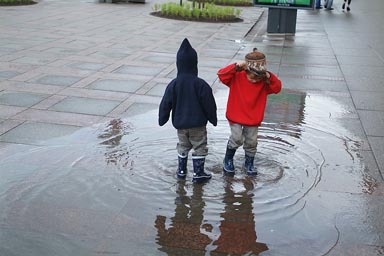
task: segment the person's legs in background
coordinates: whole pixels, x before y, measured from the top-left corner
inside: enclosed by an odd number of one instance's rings
[[[350,11],[350,6],[349,8],[351,1],[352,0],[344,0],[343,4],[342,5],[342,9],[344,10],[346,6],[346,10],[349,11]]]
[[[328,10],[333,10],[332,4],[333,6],[333,0],[327,0],[324,7]]]

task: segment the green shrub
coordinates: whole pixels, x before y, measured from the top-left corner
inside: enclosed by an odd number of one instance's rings
[[[154,10],[160,10],[161,16],[168,16],[192,19],[201,19],[206,20],[208,19],[217,21],[223,19],[227,20],[229,19],[238,18],[240,15],[241,11],[240,9],[236,9],[232,7],[226,6],[216,6],[215,4],[206,2],[205,4],[199,6],[194,3],[182,3],[182,5],[174,2],[169,2],[167,3],[162,3],[161,5],[155,4],[153,7]]]

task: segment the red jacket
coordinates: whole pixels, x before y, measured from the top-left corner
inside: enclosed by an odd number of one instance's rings
[[[229,87],[229,92],[226,115],[227,119],[231,122],[249,126],[260,126],[263,120],[268,94],[279,93],[281,89],[282,85],[281,81],[272,73],[268,71],[270,75],[270,84],[265,86],[263,81],[256,83],[251,83],[247,78],[246,71],[241,71],[237,72],[235,69],[235,64],[231,64],[223,68],[218,71],[218,77],[222,83]]]

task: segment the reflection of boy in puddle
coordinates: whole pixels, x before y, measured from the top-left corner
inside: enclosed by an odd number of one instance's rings
[[[177,53],[176,61],[177,71],[177,77],[168,84],[161,101],[159,108],[159,125],[162,126],[167,123],[172,111],[172,124],[177,129],[178,141],[177,145],[178,157],[178,165],[177,176],[182,179],[186,177],[187,173],[187,162],[189,151],[193,149],[192,157],[194,173],[193,176],[193,182],[201,182],[211,179],[211,174],[204,172],[205,157],[208,155],[207,140],[207,131],[206,126],[208,121],[215,126],[217,125],[216,103],[210,85],[205,81],[198,77],[198,60],[196,52],[185,37]]]
[[[261,124],[263,120],[267,101],[268,94],[275,94],[280,92],[282,86],[281,82],[276,75],[266,69],[266,58],[264,54],[255,49],[245,56],[245,61],[240,61],[231,64],[223,68],[218,71],[218,77],[222,83],[229,87],[229,94],[227,103],[226,116],[230,126],[231,134],[228,140],[223,169],[225,174],[233,175],[235,171],[233,162],[233,158],[237,149],[242,145],[245,152],[245,170],[248,175],[256,175],[257,171],[254,168],[254,162],[257,146],[257,140],[258,128]]]
[[[207,245],[211,243],[212,240],[206,235],[201,232],[202,227],[209,232],[212,228],[209,224],[202,226],[205,202],[202,200],[203,190],[201,185],[197,185],[193,186],[193,195],[188,198],[185,188],[185,181],[180,180],[177,189],[178,195],[175,200],[175,216],[171,218],[171,222],[168,229],[166,226],[166,217],[158,215],[155,222],[155,226],[158,232],[157,243],[162,247],[158,250],[165,252],[169,255],[190,255],[188,252],[192,250],[200,252],[204,252]],[[203,253],[199,255],[204,255]]]
[[[108,146],[107,151],[105,154],[105,159],[106,157],[107,164],[118,164],[122,158],[127,157],[128,152],[119,149],[119,148],[115,149],[115,147],[119,145],[122,138],[126,132],[127,126],[121,119],[112,119],[109,123],[105,130],[102,131],[98,136],[99,139],[102,139],[102,143],[101,141],[100,144]],[[127,163],[122,164],[125,166]]]
[[[253,190],[253,185],[252,181],[248,179],[243,179],[244,190],[239,192],[234,192],[233,185],[231,182],[227,182],[224,195],[223,202],[225,205],[224,211],[220,215],[222,219],[220,223],[220,237],[212,244],[217,246],[214,252],[223,253],[226,255],[242,255],[252,253],[251,255],[257,255],[260,253],[268,250],[267,244],[256,242],[257,236],[256,236],[254,216],[252,202],[253,204],[252,196],[248,193]]]

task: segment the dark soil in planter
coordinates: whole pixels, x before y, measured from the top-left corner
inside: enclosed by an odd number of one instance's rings
[[[240,22],[244,21],[240,18],[235,17],[229,18],[216,19],[208,18],[209,17],[205,18],[201,17],[197,19],[198,18],[190,17],[192,18],[178,16],[166,15],[162,15],[160,11],[156,12],[149,13],[152,15],[158,17],[172,19],[177,20],[192,21],[201,22],[220,23],[229,23]]]
[[[10,2],[3,2],[0,0],[0,6],[14,6],[31,5],[36,4],[38,3],[30,0],[22,0]]]

